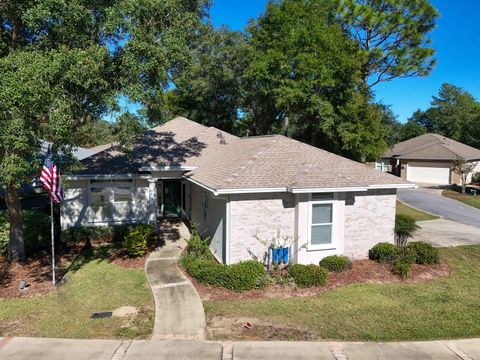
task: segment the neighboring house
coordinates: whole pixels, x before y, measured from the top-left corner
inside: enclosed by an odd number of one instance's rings
[[[68,176],[66,199],[61,211],[62,227],[116,224],[134,222],[156,222],[158,217],[172,218],[186,216],[195,224],[202,235],[211,237],[211,250],[219,260],[228,264],[251,258],[252,254],[261,257],[267,249],[266,243],[280,234],[281,240],[287,238],[292,247],[293,260],[300,263],[316,263],[326,255],[343,254],[353,258],[366,258],[369,248],[379,242],[394,242],[394,224],[397,188],[414,187],[397,177],[376,171],[364,165],[280,135],[239,138],[212,127],[206,127],[184,118],[178,117],[145,133],[127,155],[113,146],[82,161],[84,169],[77,174]]]
[[[381,160],[376,161],[375,166],[376,169],[384,172],[389,172],[408,181],[418,183],[429,183],[442,185],[457,184],[461,183],[459,174],[452,171],[452,165],[457,160],[463,160],[469,162],[475,162],[477,165],[476,169],[468,177],[467,182],[471,181],[472,174],[480,170],[480,150],[437,134],[428,133],[423,135],[401,142],[393,146],[390,150],[386,152]]]

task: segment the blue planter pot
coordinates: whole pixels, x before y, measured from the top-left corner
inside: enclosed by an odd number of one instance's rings
[[[289,249],[290,248],[286,247],[284,248],[283,249],[283,263],[286,264],[289,262]]]

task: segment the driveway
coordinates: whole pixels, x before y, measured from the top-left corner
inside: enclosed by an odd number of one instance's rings
[[[480,209],[475,208],[453,199],[442,196],[426,189],[419,188],[414,190],[408,189],[398,189],[398,199],[402,202],[417,209],[425,211],[456,222],[480,228]]]
[[[465,245],[471,245],[480,244],[480,228],[463,224],[442,218],[441,219],[426,221],[418,221],[417,224],[421,227],[415,234],[412,241],[423,241],[431,244],[437,247],[445,247]]]

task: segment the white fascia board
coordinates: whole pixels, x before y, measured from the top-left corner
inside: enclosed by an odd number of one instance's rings
[[[216,191],[217,194],[240,194],[259,193],[273,193],[284,192],[288,192],[288,188],[286,187],[282,187],[280,188],[250,188],[228,189],[221,189]]]
[[[196,169],[198,167],[194,166],[166,166],[150,167],[146,166],[144,167],[140,167],[139,170],[142,171],[191,171]]]
[[[152,177],[150,175],[134,174],[82,174],[80,175],[67,175],[61,176],[64,178],[68,180],[89,180],[87,179],[94,180],[102,180],[107,179],[111,180],[116,179],[148,179]]]
[[[394,188],[397,189],[401,189],[416,188],[416,184],[412,183],[403,183],[399,184],[388,184],[370,185],[369,184],[368,189],[390,189]]]
[[[338,188],[291,188],[290,187],[289,192],[296,193],[322,193],[341,192],[364,192],[368,190],[368,188],[366,187],[340,187]]]
[[[215,189],[211,188],[206,185],[205,185],[202,183],[192,179],[190,177],[184,176],[183,178],[193,183],[194,184],[199,186],[213,193],[215,196],[218,195]]]

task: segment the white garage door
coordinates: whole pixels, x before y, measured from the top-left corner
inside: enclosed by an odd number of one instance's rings
[[[450,183],[450,166],[447,164],[443,165],[437,164],[431,165],[427,163],[419,163],[417,164],[408,164],[407,175],[407,180],[412,182],[421,183],[429,183],[446,185]]]

